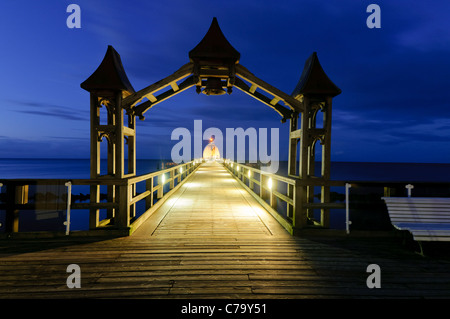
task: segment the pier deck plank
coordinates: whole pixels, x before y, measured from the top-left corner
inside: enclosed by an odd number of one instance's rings
[[[448,246],[439,246],[437,255],[421,257],[397,238],[309,237],[291,237],[220,165],[204,165],[131,236],[119,238],[99,238],[9,239],[0,240],[0,298],[224,298],[450,298],[450,257],[444,253]],[[369,289],[365,283],[369,274],[365,271],[369,264],[378,264],[381,269],[381,289]],[[69,289],[66,284],[68,265],[75,263],[81,267],[81,288]]]

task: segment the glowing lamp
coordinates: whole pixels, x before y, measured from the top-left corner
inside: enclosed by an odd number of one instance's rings
[[[268,187],[271,191],[272,187],[272,178],[269,178],[268,183]]]

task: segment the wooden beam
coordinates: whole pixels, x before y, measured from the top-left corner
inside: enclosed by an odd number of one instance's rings
[[[311,137],[312,138],[321,137],[319,136],[324,136],[326,134],[326,130],[324,129],[314,128],[310,128],[309,130],[308,128],[308,133]]]
[[[300,138],[301,136],[301,129],[297,129],[297,130],[290,132],[290,138],[292,139],[296,138]]]
[[[175,93],[177,90],[178,92],[179,88],[177,84],[176,81],[172,82],[171,81],[170,85]]]
[[[250,71],[240,64],[236,64],[236,75],[251,83],[253,85],[255,85],[270,94],[271,94],[275,97],[277,97],[285,103],[290,106],[292,111],[303,112],[304,108],[302,103],[291,96],[287,94],[267,83],[255,76]]]
[[[237,88],[263,103],[271,107],[285,119],[289,119],[292,113],[293,112],[289,110],[284,107],[280,104],[276,104],[274,105],[269,102],[271,102],[270,98],[269,98],[258,92],[251,93],[250,88],[245,82],[238,78],[236,78],[235,83],[235,87],[238,87]]]
[[[152,94],[147,94],[145,97],[152,102],[156,102],[157,101],[156,97]]]
[[[135,136],[135,130],[125,126],[123,128],[124,135],[127,136]]]
[[[119,205],[118,203],[110,202],[100,202],[98,203],[73,203],[71,204],[71,208],[75,210],[78,209],[116,209],[120,206]]]
[[[280,98],[276,97],[274,97],[270,102],[271,105],[276,105],[280,100]]]
[[[107,124],[109,125],[97,125],[95,128],[96,131],[100,133],[107,133],[114,132],[115,128],[115,125]]]
[[[333,203],[325,202],[323,203],[308,203],[304,204],[304,208],[315,209],[344,209],[346,208],[345,203]]]
[[[159,90],[171,85],[171,83],[176,82],[192,74],[193,72],[193,63],[190,62],[181,67],[181,68],[172,74],[165,78],[145,88],[140,90],[137,92],[132,94],[124,99],[122,104],[124,108],[129,108],[134,106],[143,97],[154,93]]]
[[[179,86],[177,84],[178,90],[169,89],[169,90],[157,96],[156,97],[156,101],[152,102],[150,100],[138,105],[134,108],[135,112],[135,114],[141,118],[142,119],[144,113],[157,104],[177,94],[182,92],[187,89],[195,85],[193,76],[190,76],[190,77],[183,81]]]
[[[224,78],[229,76],[230,72],[228,69],[211,69],[207,68],[207,69],[200,68],[198,76],[201,78],[217,77]]]

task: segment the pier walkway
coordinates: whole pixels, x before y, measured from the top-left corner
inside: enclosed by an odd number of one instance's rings
[[[130,237],[112,238],[98,238],[10,239],[0,240],[0,298],[249,298],[450,298],[450,259],[444,255],[422,257],[395,238],[313,237],[294,237],[288,234],[268,212],[219,164],[205,163],[137,230]],[[69,289],[66,283],[68,277],[67,266],[74,263],[80,267],[81,287]],[[371,274],[366,271],[370,264],[379,264],[381,288],[368,288],[367,279]]]

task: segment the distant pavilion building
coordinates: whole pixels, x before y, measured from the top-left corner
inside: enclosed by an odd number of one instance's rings
[[[203,153],[203,159],[207,161],[213,161],[218,160],[221,158],[219,149],[218,148],[214,143],[214,140],[211,136],[209,144],[204,148]]]

